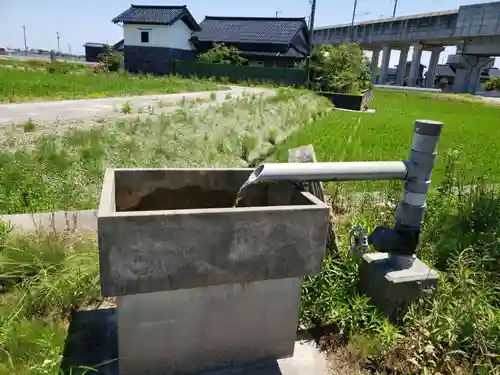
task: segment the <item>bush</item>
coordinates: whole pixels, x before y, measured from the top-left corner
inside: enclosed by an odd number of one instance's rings
[[[500,77],[494,77],[485,82],[484,85],[484,89],[487,91],[499,91],[500,93]]]
[[[215,44],[214,47],[203,53],[198,56],[198,61],[209,64],[226,64],[241,65],[246,64],[247,60],[240,56],[240,51],[236,48],[231,46],[227,46],[223,44]]]
[[[441,77],[438,82],[438,88],[443,89],[441,90],[446,89],[449,83],[448,79],[444,77]]]
[[[69,71],[67,64],[64,64],[57,61],[52,61],[48,67],[47,69],[49,73],[56,73],[67,74]]]
[[[327,45],[323,45],[316,47],[313,51],[311,59],[311,84],[313,89],[317,91],[343,93],[355,93],[357,94],[366,89],[371,88],[371,77],[368,60],[359,45],[355,44],[344,44],[339,46]]]
[[[104,45],[104,52],[99,55],[98,59],[105,67],[108,71],[113,72],[117,72],[121,68],[123,61],[123,55],[120,53],[113,50],[109,45]]]

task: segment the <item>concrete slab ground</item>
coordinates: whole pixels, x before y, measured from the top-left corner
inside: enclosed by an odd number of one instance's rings
[[[89,366],[96,369],[90,373],[97,375],[118,375],[118,355],[116,317],[116,310],[111,308],[73,312],[61,364],[61,370],[74,375],[79,375],[90,371],[83,366]],[[295,342],[295,348],[293,357],[276,360],[264,361],[247,366],[208,372],[199,375],[329,375],[328,364],[325,354],[321,353],[312,339],[307,341],[302,337]],[[156,375],[170,375],[165,373]],[[72,373],[68,370],[73,367]]]
[[[11,123],[22,123],[30,120],[38,122],[65,120],[91,120],[120,114],[120,110],[123,105],[128,102],[136,109],[143,108],[163,102],[164,107],[162,112],[170,112],[174,111],[182,100],[205,99],[209,99],[211,95],[210,91],[205,92],[198,92],[158,95],[135,96],[94,99],[48,101],[8,104],[0,104],[0,125]],[[273,95],[275,91],[272,89],[231,86],[229,90],[214,91],[216,94],[215,102],[221,103],[226,100],[226,95],[230,93],[232,97],[241,96],[245,92],[249,94],[254,94]],[[156,112],[160,112],[159,108]]]
[[[349,112],[364,114],[372,114],[376,113],[376,109],[369,109],[371,108],[364,110],[361,111],[355,110],[346,109],[342,108],[338,108],[334,107],[333,109],[338,111]]]

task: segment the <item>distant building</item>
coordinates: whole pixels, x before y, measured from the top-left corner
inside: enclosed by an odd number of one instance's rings
[[[387,82],[381,83],[383,82],[377,82],[380,84],[395,84],[396,80],[397,70],[398,67],[397,64],[395,68],[388,68],[387,75]],[[425,65],[421,64],[420,64],[419,68],[419,72],[417,80],[417,86],[422,85],[423,85],[424,81],[424,75],[423,73],[426,67]],[[406,82],[408,78],[411,67],[411,61],[408,61],[406,64],[404,75],[403,85],[406,85]]]
[[[248,60],[248,65],[274,67],[293,67],[296,62],[300,62],[307,56],[309,39],[308,27],[304,18],[271,18],[249,17],[207,17],[200,23],[201,31],[196,32],[191,40],[199,53],[204,52],[211,48],[216,44],[223,44],[235,47],[240,51],[241,56]]]
[[[125,67],[128,71],[161,74],[167,73],[168,62],[174,60],[195,60],[198,54],[206,51],[216,44],[221,43],[237,48],[251,66],[292,67],[297,62],[304,60],[308,53],[309,34],[305,18],[270,18],[248,17],[206,17],[199,25],[185,6],[132,5],[131,7],[113,19],[113,23],[122,23],[124,34],[123,47]]]
[[[86,61],[91,62],[97,62],[98,60],[98,56],[103,53],[105,44],[103,43],[98,43],[88,42],[84,45],[85,51],[85,57]]]
[[[455,69],[451,65],[447,64],[437,65],[436,72],[434,79],[434,86],[441,89],[446,90],[450,90],[453,86],[455,79]],[[494,77],[500,77],[500,69],[495,67],[496,68],[485,69],[481,72],[478,90],[481,90],[485,82]]]
[[[106,43],[97,43],[89,42],[84,45],[85,49],[85,57],[86,61],[91,62],[99,62],[99,55],[103,53],[105,49]],[[117,43],[109,47],[118,52],[123,52],[123,39]]]
[[[186,6],[133,5],[115,18],[111,22],[123,24],[124,38],[124,43],[123,47],[125,68],[132,72],[140,72],[160,74],[166,74],[167,62],[173,60],[190,60],[196,58],[196,49],[190,40],[193,32],[199,31],[200,27],[188,10]]]

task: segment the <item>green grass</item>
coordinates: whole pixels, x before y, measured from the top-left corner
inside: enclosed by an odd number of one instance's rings
[[[6,232],[4,228],[0,228],[0,314],[0,375],[49,375],[58,374],[60,360],[65,341],[68,324],[68,315],[72,308],[84,307],[96,302],[99,297],[99,279],[97,260],[96,240],[92,237],[87,238],[69,234],[63,235],[46,234],[34,235],[22,235]]]
[[[437,165],[427,206],[427,212],[420,243],[420,258],[440,271],[439,289],[428,310],[417,304],[408,313],[402,325],[392,325],[370,305],[370,301],[356,292],[359,275],[358,262],[348,250],[348,231],[354,225],[363,225],[369,233],[378,225],[394,223],[394,207],[399,198],[401,184],[384,182],[327,184],[327,189],[335,194],[332,198],[337,220],[335,225],[339,254],[326,258],[322,274],[305,279],[300,317],[304,324],[329,325],[331,333],[322,339],[323,344],[331,353],[333,366],[350,374],[500,374],[500,243],[497,236],[500,231],[500,190],[484,185],[492,180],[498,182],[500,175],[497,158],[500,146],[500,133],[497,128],[500,110],[471,97],[399,92],[377,90],[374,104],[377,114],[357,114],[333,111],[310,126],[302,128],[280,144],[274,157],[285,161],[289,148],[312,143],[319,161],[406,160],[411,142],[414,119],[442,120],[446,126],[440,141]],[[383,207],[369,194],[356,203],[349,200],[350,192],[375,189],[384,192],[386,202],[393,202]],[[479,184],[478,190],[466,192],[463,185]]]
[[[0,59],[0,68],[7,67],[21,68],[38,69],[48,69],[51,67],[60,68],[58,69],[69,71],[92,71],[92,65],[86,64],[81,64],[63,61],[58,61],[52,62],[49,60],[28,60],[6,59]]]
[[[0,102],[17,102],[37,100],[95,98],[114,96],[143,95],[150,94],[164,94],[184,92],[217,90],[222,88],[214,82],[208,80],[186,79],[175,76],[163,76],[163,77],[131,75],[123,73],[94,74],[86,72],[79,74],[65,74],[58,72],[52,73],[41,71],[22,71],[14,69],[0,69]]]
[[[288,149],[300,145],[313,143],[318,161],[357,161],[402,160],[407,159],[412,140],[413,124],[416,119],[425,119],[441,121],[445,124],[438,148],[438,161],[433,174],[433,181],[437,182],[442,181],[444,168],[441,156],[452,150],[459,153],[458,167],[466,178],[477,176],[485,176],[495,181],[500,181],[500,159],[494,156],[500,154],[500,108],[488,105],[478,99],[472,99],[466,96],[455,98],[448,95],[441,95],[408,92],[406,97],[402,92],[387,90],[375,90],[375,98],[370,106],[377,109],[375,114],[360,114],[337,111],[333,111],[326,117],[290,136],[279,148],[275,157],[281,161],[287,161]],[[370,185],[374,188],[379,188],[383,185],[375,183]],[[361,188],[366,189],[368,184],[356,184]]]
[[[327,257],[322,274],[306,278],[302,288],[301,323],[308,325],[330,326],[329,333],[320,340],[324,348],[331,352],[332,366],[344,369],[348,374],[497,374],[500,370],[500,244],[497,237],[500,230],[500,190],[483,187],[471,192],[451,193],[451,188],[461,188],[449,172],[450,180],[446,180],[432,192],[427,204],[428,210],[420,242],[419,258],[440,271],[439,285],[435,299],[430,300],[425,307],[420,303],[415,304],[400,325],[392,325],[370,305],[370,300],[358,294],[359,265],[348,249],[348,231],[353,225],[362,224],[370,232],[375,226],[394,222],[394,210],[381,209],[368,195],[356,210],[350,210],[335,224],[339,254]],[[386,199],[394,202],[400,189],[387,189]]]
[[[27,134],[17,127],[13,135],[5,136],[0,153],[0,213],[41,212],[64,210],[92,209],[97,207],[104,170],[109,167],[168,167],[222,166],[227,167],[249,166],[298,128],[310,123],[317,112],[325,108],[323,98],[311,98],[299,92],[292,94],[280,92],[277,98],[264,99],[259,96],[247,96],[231,99],[220,106],[200,107],[198,103],[185,101],[182,108],[170,115],[155,115],[153,110],[145,117],[117,121],[113,119],[98,126],[73,128],[61,133],[53,133],[42,124],[37,124],[34,131]]]
[[[400,325],[392,325],[370,305],[370,301],[357,293],[358,263],[348,249],[347,234],[352,225],[361,224],[370,232],[375,226],[394,221],[393,203],[382,209],[369,195],[356,205],[334,199],[333,210],[343,214],[336,217],[335,227],[339,252],[325,259],[323,273],[304,279],[300,316],[303,325],[329,325],[330,333],[322,338],[321,345],[328,350],[334,369],[346,374],[408,374],[479,375],[500,373],[500,234],[500,190],[485,186],[472,190],[464,190],[462,185],[481,178],[481,169],[470,168],[474,153],[462,153],[463,160],[456,153],[446,152],[440,157],[440,173],[433,183],[420,243],[420,258],[440,271],[439,287],[435,299],[424,309],[422,303],[415,304]],[[148,120],[120,122],[90,129],[70,130],[60,135],[42,135],[20,146],[19,150],[7,150],[0,154],[0,210],[14,212],[96,207],[104,167],[112,166],[243,166],[283,142],[281,151],[300,144],[313,143],[320,159],[325,160],[333,145],[322,138],[329,137],[345,153],[342,160],[352,160],[349,155],[364,155],[369,137],[338,140],[332,135],[343,122],[339,120],[329,127],[332,118],[354,116],[354,125],[361,116],[334,112],[310,124],[311,117],[324,109],[324,103],[283,90],[276,98],[266,99],[254,98],[234,99],[216,110],[196,112],[187,107],[171,116],[150,116]],[[20,236],[0,230],[0,374],[45,375],[57,373],[70,310],[94,303],[98,296],[97,252],[95,239],[68,235]],[[415,118],[445,119],[426,116],[432,114],[461,118],[448,109],[461,107],[444,100],[445,107],[434,107],[434,100],[377,91],[377,108],[392,113],[413,113],[403,116],[409,123],[400,157],[405,158],[411,137],[411,124]],[[477,115],[474,124],[482,123],[497,110],[467,99],[459,113],[484,109],[485,118]],[[382,185],[387,203],[397,202],[400,190],[398,184]],[[365,115],[362,119],[365,130],[373,116]],[[389,150],[380,139],[380,148],[391,157]],[[404,103],[396,109],[386,103]],[[376,123],[381,127],[388,126],[380,118]],[[452,143],[448,149],[457,149],[457,144]],[[41,124],[30,135],[36,136]],[[466,139],[455,132],[457,139]]]

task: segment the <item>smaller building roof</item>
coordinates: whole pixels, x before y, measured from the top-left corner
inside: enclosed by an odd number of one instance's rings
[[[500,69],[496,67],[489,69],[488,74],[489,77],[500,77]]]
[[[436,70],[436,77],[455,77],[455,73],[451,67],[451,66],[447,64],[442,64],[444,65],[437,65]]]
[[[201,30],[193,35],[201,42],[236,43],[279,44],[290,44],[299,31],[306,25],[305,18],[284,18],[244,17],[218,17],[208,16],[200,23]]]
[[[84,44],[84,47],[88,47],[101,48],[105,46],[105,44],[103,43],[98,43],[90,42],[86,42],[88,43]]]
[[[121,40],[112,46],[113,49],[118,51],[123,49],[124,45],[124,39]]]
[[[136,5],[132,4],[131,7],[116,17],[111,20],[115,23],[146,24],[171,25],[182,19],[191,30],[199,30],[200,28],[198,24],[193,17],[185,5],[177,6],[144,5]]]

